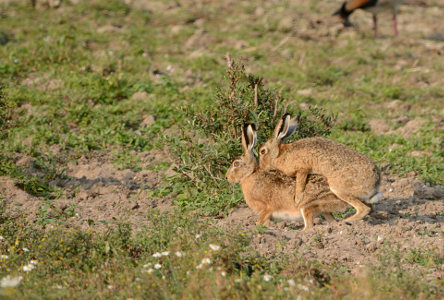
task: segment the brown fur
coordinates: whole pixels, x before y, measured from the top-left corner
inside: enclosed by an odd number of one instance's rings
[[[255,212],[259,213],[258,225],[265,224],[272,216],[285,217],[292,219],[303,217],[304,221],[304,231],[313,227],[313,218],[320,214],[324,215],[328,221],[334,220],[330,212],[346,209],[347,204],[336,197],[330,190],[325,177],[318,175],[309,175],[305,193],[307,201],[303,206],[296,208],[294,205],[294,200],[295,188],[294,179],[287,176],[281,171],[276,169],[259,169],[257,161],[249,150],[251,148],[244,146],[244,140],[249,140],[243,138],[243,142],[244,154],[233,162],[226,174],[226,178],[231,182],[240,182],[244,196],[247,203]]]
[[[272,166],[281,170],[288,176],[296,177],[296,185],[295,198],[297,207],[302,207],[308,200],[304,194],[307,176],[311,173],[324,175],[327,179],[331,190],[337,196],[357,209],[357,213],[351,217],[347,221],[362,219],[370,212],[370,208],[361,202],[372,202],[371,198],[378,194],[380,182],[380,171],[371,159],[360,153],[346,146],[328,139],[318,137],[301,139],[291,144],[280,144],[280,140],[277,133],[280,132],[275,131],[274,137],[265,143],[260,149],[260,164],[261,168],[267,168]],[[275,129],[281,128],[282,120]]]

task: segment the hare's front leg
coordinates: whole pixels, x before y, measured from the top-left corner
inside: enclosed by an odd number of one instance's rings
[[[296,173],[296,179],[295,196],[295,200],[294,198],[295,203],[295,207],[301,207],[302,205],[302,200],[304,196],[304,192],[308,175],[309,174],[309,170],[298,170]]]
[[[300,212],[303,218],[304,222],[304,227],[302,230],[302,231],[306,231],[312,228],[313,228],[314,222],[314,217],[315,213],[317,213],[316,207],[318,207],[316,205],[312,205],[312,203],[311,203],[304,205],[300,210]]]
[[[258,219],[256,223],[256,225],[265,225],[269,223],[269,220],[272,212],[270,210],[266,209],[260,213],[260,214]]]

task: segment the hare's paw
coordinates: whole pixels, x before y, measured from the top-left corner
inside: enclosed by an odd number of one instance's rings
[[[261,226],[270,227],[271,222],[270,221],[269,219],[266,220],[261,222],[259,219],[256,223],[256,226]]]

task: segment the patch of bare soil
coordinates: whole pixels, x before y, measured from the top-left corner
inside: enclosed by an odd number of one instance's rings
[[[252,247],[262,254],[297,253],[298,256],[308,259],[317,259],[330,264],[340,263],[355,271],[359,270],[364,264],[376,264],[378,255],[383,252],[385,246],[397,247],[398,243],[402,252],[414,249],[428,250],[432,249],[444,252],[443,230],[444,226],[444,197],[442,187],[425,184],[419,181],[413,176],[405,178],[399,178],[395,176],[388,176],[383,179],[381,190],[385,197],[380,202],[374,205],[372,213],[363,220],[352,223],[347,223],[343,221],[329,223],[318,218],[313,230],[302,232],[303,222],[297,223],[285,222],[277,220],[264,232],[254,233]],[[254,230],[257,216],[250,208],[245,206],[234,209],[226,218],[216,221],[218,226],[245,231]],[[435,273],[427,275],[436,278],[444,269],[442,265]]]
[[[253,211],[245,205],[232,210],[227,217],[220,219],[215,218],[215,225],[228,229],[239,230],[253,234],[252,247],[262,254],[282,254],[295,253],[303,258],[320,260],[330,264],[340,263],[357,272],[365,264],[376,264],[378,255],[383,253],[385,247],[399,245],[402,252],[415,249],[444,251],[443,233],[444,213],[444,199],[442,187],[422,183],[412,174],[406,178],[399,178],[395,176],[384,176],[381,188],[384,198],[373,206],[373,212],[363,220],[351,224],[344,221],[329,223],[318,217],[314,229],[302,233],[303,223],[276,221],[265,231],[255,231],[257,217]],[[150,166],[159,162],[170,161],[166,151],[153,150],[145,153],[133,153],[141,158],[142,171],[121,170],[112,164],[108,155],[96,154],[67,163],[67,177],[54,180],[51,184],[64,188],[64,196],[52,202],[49,209],[45,212],[48,203],[41,198],[33,196],[18,188],[10,178],[0,178],[0,193],[7,202],[10,214],[15,215],[26,214],[31,221],[40,222],[42,218],[64,220],[68,226],[76,225],[85,228],[92,226],[98,229],[105,229],[105,223],[115,220],[127,222],[138,228],[149,224],[145,216],[148,208],[157,208],[163,211],[173,211],[172,196],[161,199],[150,197],[148,192],[162,185],[161,176],[173,174],[171,168],[163,172],[151,170]],[[34,176],[43,176],[32,166],[33,158],[23,157],[15,162]],[[443,271],[443,266],[427,276],[435,278]],[[57,154],[62,155],[59,149],[50,149]]]
[[[420,130],[422,126],[426,121],[420,118],[417,118],[410,120],[407,117],[403,116],[395,119],[395,123],[404,125],[395,130],[393,130],[391,126],[383,119],[373,119],[369,121],[369,125],[372,131],[377,134],[396,134],[400,135],[405,139],[416,133]]]
[[[169,161],[168,155],[164,151],[153,150],[145,153],[137,153],[141,159],[142,171],[136,173],[130,170],[120,170],[111,163],[108,155],[95,155],[91,157],[82,157],[75,162],[69,162],[67,166],[66,177],[53,180],[49,184],[64,189],[64,194],[61,198],[49,202],[40,197],[32,196],[15,185],[12,179],[4,177],[0,179],[0,194],[5,200],[12,215],[26,214],[30,221],[38,222],[41,218],[63,220],[69,226],[73,225],[83,227],[95,225],[98,229],[103,228],[105,223],[116,220],[130,223],[139,227],[147,222],[145,217],[147,209],[156,208],[166,211],[172,210],[171,196],[162,199],[149,197],[149,191],[162,185],[162,175],[172,174],[171,168],[164,172],[150,170],[150,166],[159,162]],[[42,171],[33,167],[33,158],[23,157],[16,162],[28,173],[38,177],[44,177]]]

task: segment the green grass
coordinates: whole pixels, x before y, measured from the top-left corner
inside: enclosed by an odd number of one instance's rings
[[[18,288],[1,288],[2,296],[36,299],[59,298],[95,298],[99,297],[128,298],[164,298],[177,297],[182,298],[223,297],[236,298],[253,297],[261,299],[295,297],[299,295],[309,298],[326,298],[363,296],[367,297],[406,296],[414,297],[420,293],[424,296],[431,296],[438,292],[434,287],[428,286],[413,274],[404,272],[401,267],[388,274],[384,268],[397,266],[406,258],[411,264],[442,264],[442,257],[436,252],[412,251],[403,255],[399,252],[386,253],[379,267],[371,269],[357,277],[348,274],[341,269],[306,260],[295,255],[279,256],[261,256],[248,246],[250,238],[256,233],[238,231],[224,232],[190,214],[162,214],[154,210],[146,213],[150,226],[144,227],[133,233],[130,226],[124,223],[109,224],[103,233],[54,225],[39,229],[27,223],[24,218],[13,219],[2,213],[0,234],[3,238],[0,249],[4,256],[0,261],[0,275],[8,274],[12,276],[23,276],[23,281]],[[363,287],[358,290],[354,287],[359,284]],[[24,271],[31,266],[31,271]]]
[[[295,257],[261,257],[248,247],[250,234],[216,229],[190,212],[197,212],[199,216],[225,213],[243,200],[240,188],[227,183],[223,176],[231,160],[240,151],[239,140],[223,131],[225,111],[217,100],[228,95],[225,55],[229,51],[233,59],[244,61],[249,73],[262,77],[266,90],[277,92],[292,112],[302,112],[298,104],[308,103],[340,118],[329,137],[365,153],[391,173],[401,176],[413,171],[424,181],[444,185],[441,119],[444,90],[437,75],[444,73],[444,61],[420,44],[410,45],[407,39],[373,39],[369,34],[334,39],[311,32],[313,38],[307,38],[303,31],[312,20],[309,16],[314,13],[325,15],[323,1],[315,1],[295,7],[290,3],[267,4],[264,16],[256,15],[257,3],[236,2],[229,6],[217,0],[201,7],[185,4],[178,7],[174,1],[152,1],[164,8],[136,9],[120,1],[82,1],[75,5],[63,0],[60,9],[34,10],[26,1],[0,5],[0,176],[13,178],[17,186],[42,200],[35,223],[27,223],[23,217],[13,219],[3,212],[0,233],[6,240],[0,243],[1,252],[9,257],[0,264],[0,276],[24,275],[24,280],[17,289],[1,290],[2,296],[14,298],[209,298],[285,298],[300,295],[305,298],[409,298],[438,296],[443,283],[417,280],[417,273],[405,272],[400,265],[405,262],[425,267],[443,263],[438,251],[414,251],[402,254],[390,249],[380,266],[357,278],[343,272],[342,266],[329,266]],[[75,204],[62,212],[52,202],[63,197],[65,191],[49,182],[64,177],[67,163],[95,153],[111,153],[115,166],[137,172],[143,170],[139,157],[131,154],[168,147],[178,173],[148,193],[154,197],[174,196],[173,201],[181,213],[163,214],[147,211],[147,219],[153,226],[138,228],[116,222],[107,225],[105,233],[94,229],[95,220],[90,220],[91,229],[65,228],[65,220],[75,214]],[[378,135],[370,131],[369,120],[384,119],[394,130],[401,126],[394,120],[401,116],[424,119],[424,123],[418,132],[405,137],[398,133]],[[265,126],[274,123],[270,116],[251,112],[251,106],[240,106],[250,118]],[[35,158],[33,165],[42,175],[32,175],[16,163],[23,155]],[[296,13],[294,28],[280,28],[280,20]],[[217,112],[219,124],[212,124],[213,119],[198,123],[195,117]],[[32,259],[39,261],[35,269],[28,273],[19,270]],[[327,135],[329,130],[316,128],[315,122],[306,128],[306,135],[316,132]],[[162,263],[162,269],[142,274],[146,264]],[[154,123],[147,128],[140,125],[146,115],[156,116]],[[166,170],[171,164],[162,162],[149,168],[156,171]],[[399,99],[402,105],[396,110],[387,109],[387,103]],[[152,253],[170,250],[169,256],[154,259]],[[213,261],[201,269],[195,268],[206,256]],[[189,41],[199,28],[206,29],[202,37]],[[219,252],[209,252],[209,243],[223,246]],[[49,148],[55,144],[64,154],[54,155]],[[428,155],[416,157],[409,156],[412,151],[424,151]],[[387,274],[384,267],[397,265],[397,270]],[[179,258],[173,255],[175,251],[184,251],[185,257]],[[267,131],[262,127],[260,139],[265,140]],[[264,274],[273,276],[269,283],[263,280]],[[253,96],[249,90],[243,97],[248,100]],[[236,116],[235,128],[243,122]],[[131,96],[144,92],[142,99]],[[309,89],[309,94],[297,93]]]

